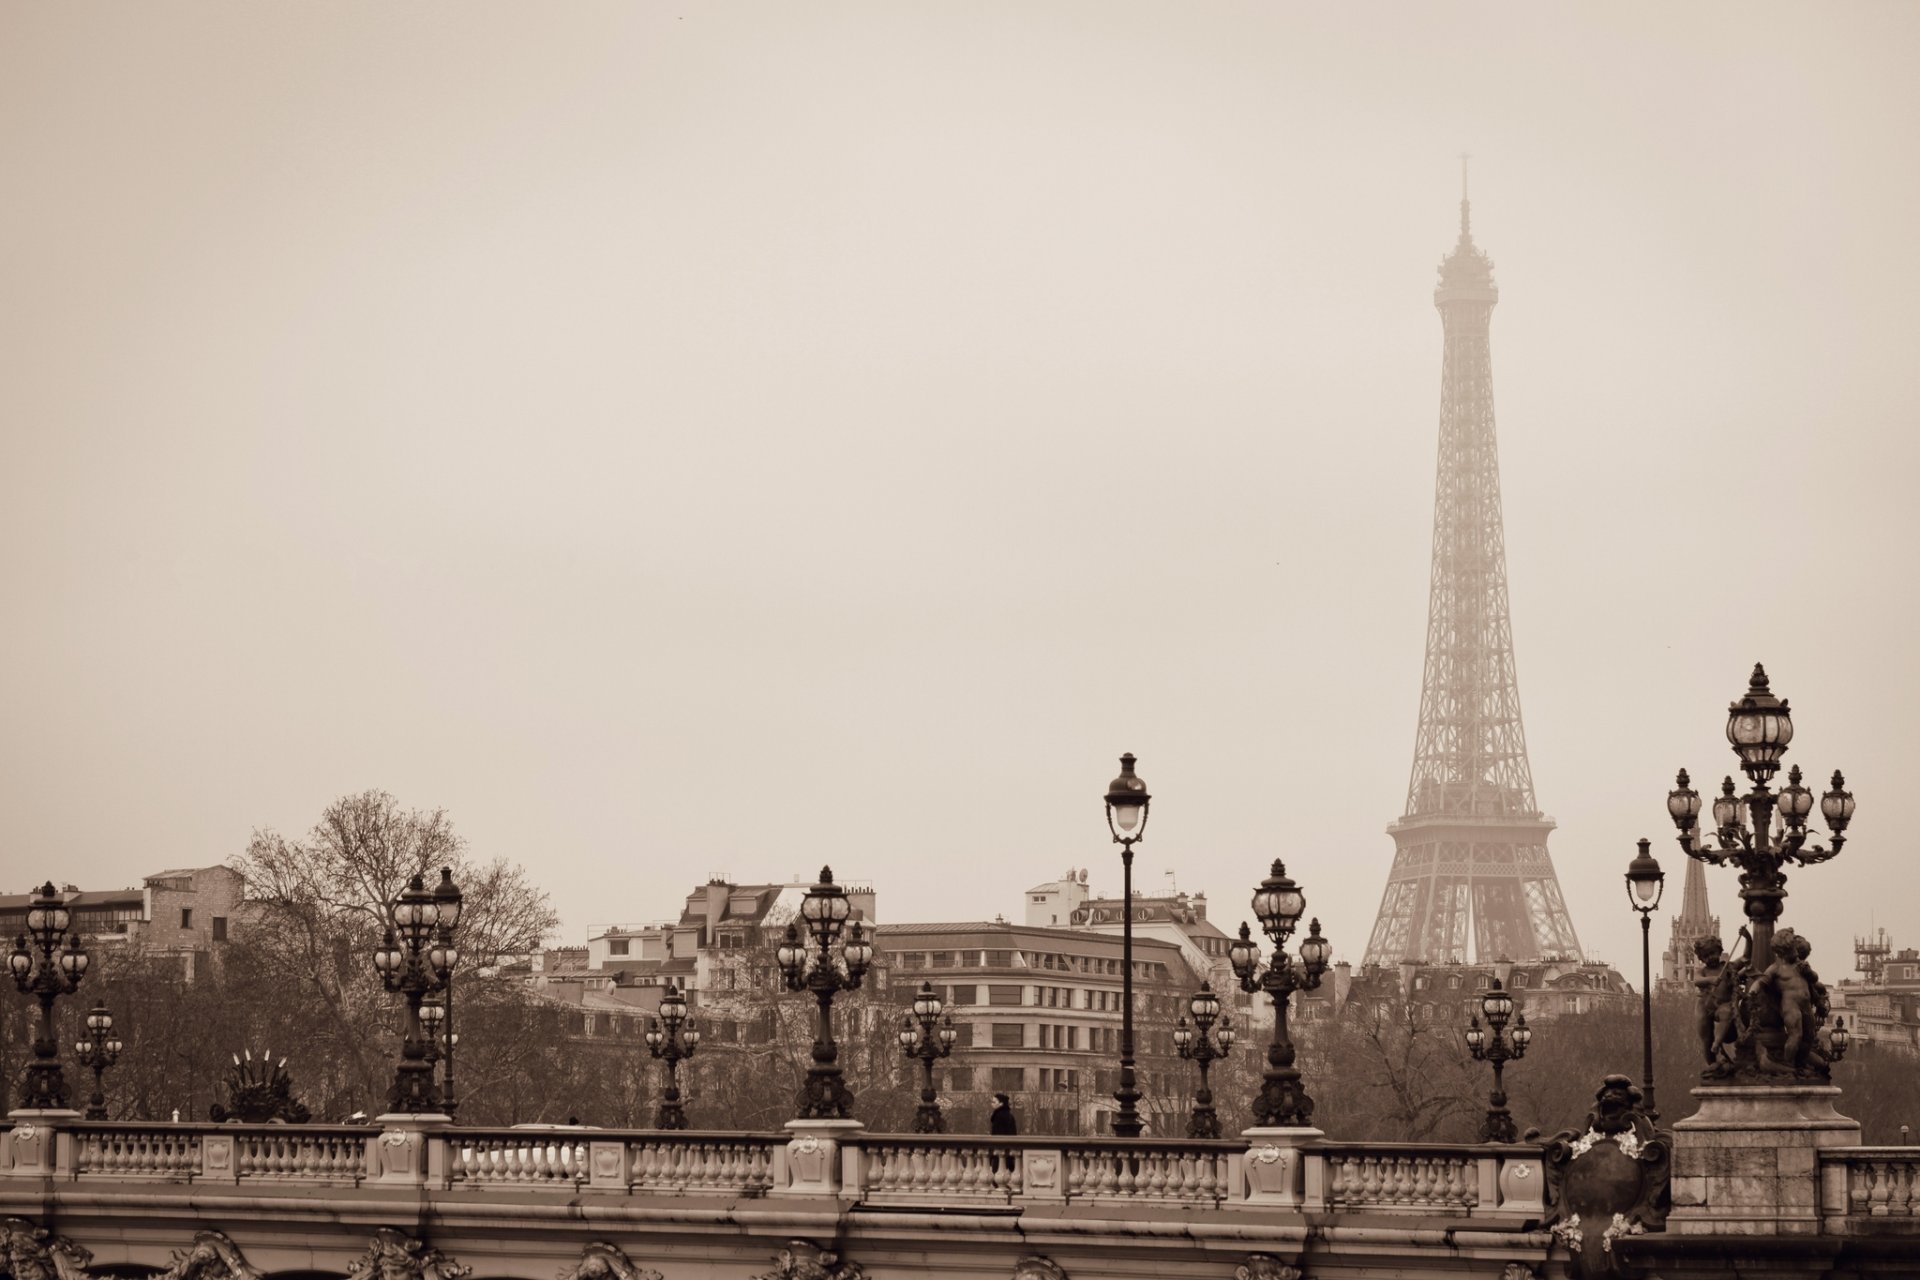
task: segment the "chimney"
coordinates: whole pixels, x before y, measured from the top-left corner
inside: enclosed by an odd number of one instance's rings
[[[1333,1008],[1336,1014],[1346,1006],[1352,983],[1352,964],[1344,960],[1333,963]]]
[[[1410,1000],[1413,992],[1413,987],[1418,961],[1410,957],[1399,962],[1399,979],[1403,1000]]]

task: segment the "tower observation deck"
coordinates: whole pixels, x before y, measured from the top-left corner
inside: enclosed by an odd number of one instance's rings
[[[1441,265],[1433,300],[1442,317],[1444,346],[1428,628],[1418,726],[1405,814],[1388,828],[1397,850],[1365,956],[1366,964],[1491,962],[1580,957],[1580,947],[1546,848],[1553,823],[1536,804],[1522,724],[1510,623],[1490,358],[1490,316],[1498,298],[1491,259],[1473,242],[1463,168],[1459,239]]]

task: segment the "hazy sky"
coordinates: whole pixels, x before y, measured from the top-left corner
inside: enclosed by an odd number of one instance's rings
[[[1441,337],[1433,269],[1456,235],[1459,152],[1473,152],[1474,227],[1503,291],[1492,325],[1514,629],[1533,771],[1560,876],[1586,948],[1637,974],[1637,928],[1620,880],[1636,836],[1654,836],[1677,905],[1682,862],[1662,805],[1676,765],[1714,782],[1731,767],[1723,711],[1760,658],[1798,711],[1791,762],[1849,774],[1860,812],[1841,859],[1791,876],[1788,911],[1829,979],[1847,972],[1851,935],[1885,923],[1903,944],[1920,875],[1897,797],[1920,776],[1916,474],[1920,271],[1920,5],[1121,5],[1117,4],[11,5],[0,11],[0,660],[2,888],[51,876],[101,888],[238,854],[257,825],[303,833],[333,797],[373,786],[450,813],[477,853],[525,861],[580,941],[589,922],[664,917],[710,871],[749,881],[835,871],[876,883],[882,920],[1019,917],[1023,888],[1077,865],[1118,891],[1099,795],[1129,749],[1156,796],[1139,882],[1204,891],[1230,929],[1270,859],[1284,855],[1343,957],[1359,960],[1385,878],[1411,761],[1426,614]],[[1714,906],[1733,929],[1733,872],[1711,872]]]

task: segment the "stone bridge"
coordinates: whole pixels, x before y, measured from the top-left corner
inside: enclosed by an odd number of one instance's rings
[[[1471,1276],[1513,1280],[1559,1273],[1554,1235],[1547,1228],[1541,1146],[1333,1143],[1312,1130],[1252,1130],[1235,1140],[1127,1140],[873,1134],[852,1122],[796,1122],[780,1133],[458,1128],[389,1116],[382,1127],[84,1122],[67,1113],[16,1113],[0,1141],[0,1263],[16,1280],[165,1275],[171,1280],[463,1280],[845,1280],[940,1276],[1035,1280]],[[1831,1274],[1837,1258],[1870,1257],[1872,1273],[1918,1275],[1920,1148],[1826,1147],[1805,1179],[1814,1217],[1796,1228],[1802,1243],[1828,1244],[1821,1266],[1782,1274]],[[1669,1275],[1697,1273],[1670,1259]]]

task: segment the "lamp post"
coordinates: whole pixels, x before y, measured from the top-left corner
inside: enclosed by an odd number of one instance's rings
[[[79,1065],[92,1069],[94,1084],[84,1116],[86,1120],[104,1120],[108,1118],[103,1087],[103,1071],[115,1063],[123,1047],[122,1042],[112,1034],[113,1018],[103,1002],[98,1001],[85,1018],[87,1036],[75,1044],[76,1057]]]
[[[1482,1011],[1488,1027],[1483,1031],[1478,1017],[1472,1018],[1464,1038],[1474,1059],[1492,1062],[1494,1078],[1489,1107],[1481,1132],[1481,1141],[1491,1143],[1511,1143],[1517,1141],[1517,1131],[1507,1105],[1502,1076],[1504,1063],[1524,1057],[1532,1033],[1522,1012],[1509,1035],[1505,1030],[1515,1005],[1499,978],[1494,978],[1488,991],[1482,998]]]
[[[644,1039],[652,1058],[666,1062],[667,1082],[655,1119],[655,1127],[664,1130],[684,1130],[688,1124],[677,1083],[677,1064],[694,1055],[701,1037],[700,1029],[689,1017],[685,997],[676,983],[670,982],[659,1008],[658,1020],[650,1018]]]
[[[36,998],[40,1006],[39,1023],[33,1043],[34,1060],[28,1067],[21,1097],[23,1110],[64,1110],[68,1104],[68,1090],[58,1058],[52,1011],[56,996],[75,992],[90,962],[77,934],[68,932],[71,912],[48,881],[29,905],[26,916],[27,932],[18,936],[8,958],[9,968],[19,990]],[[37,964],[33,951],[39,951]]]
[[[1135,773],[1135,757],[1129,752],[1120,757],[1121,773],[1112,781],[1104,798],[1106,815],[1113,842],[1123,845],[1123,1016],[1119,1086],[1114,1095],[1119,1106],[1111,1125],[1117,1137],[1139,1138],[1143,1126],[1136,1107],[1142,1095],[1137,1087],[1134,1058],[1132,929],[1133,913],[1131,878],[1134,844],[1142,838],[1151,800],[1145,784]]]
[[[1734,1006],[1745,1007],[1748,993],[1775,962],[1774,932],[1786,895],[1785,864],[1814,865],[1839,854],[1856,804],[1837,769],[1818,804],[1831,836],[1829,847],[1812,842],[1808,821],[1815,800],[1796,765],[1788,772],[1787,785],[1776,792],[1768,787],[1794,734],[1789,702],[1772,694],[1764,667],[1756,663],[1745,695],[1729,704],[1726,737],[1751,785],[1745,796],[1738,795],[1729,775],[1711,806],[1714,834],[1711,846],[1700,834],[1701,799],[1683,768],[1667,798],[1667,811],[1679,831],[1678,843],[1689,856],[1712,865],[1734,864],[1740,871],[1740,893],[1751,936],[1748,953],[1734,968]],[[1815,1051],[1815,1019],[1820,1013],[1810,991],[1788,996],[1776,988],[1766,988],[1755,1021],[1729,1039],[1709,1044],[1710,1077],[1741,1075],[1762,1079],[1790,1072],[1826,1079],[1831,1056]],[[1810,947],[1797,938],[1800,968]]]
[[[1226,1056],[1236,1037],[1229,1016],[1221,1016],[1221,1004],[1208,982],[1203,982],[1199,991],[1191,998],[1189,1006],[1193,1021],[1191,1030],[1185,1016],[1179,1019],[1173,1032],[1173,1039],[1180,1058],[1196,1062],[1200,1080],[1187,1131],[1189,1138],[1217,1138],[1222,1135],[1209,1084],[1210,1063]]]
[[[1650,917],[1658,908],[1663,893],[1664,874],[1657,860],[1650,854],[1650,842],[1645,838],[1638,841],[1638,855],[1631,861],[1625,874],[1630,904],[1639,913],[1642,930],[1643,972],[1643,1110],[1650,1121],[1657,1121],[1658,1113],[1655,1101],[1651,1020]]]
[[[442,1111],[450,1117],[456,1116],[458,1106],[454,1082],[454,1053],[459,1038],[454,1025],[454,992],[453,973],[450,968],[443,981],[443,1025],[444,1067]],[[458,925],[463,909],[463,895],[452,880],[451,869],[443,867],[440,882],[434,889],[437,925],[447,943],[452,944],[452,930]]]
[[[918,1058],[922,1068],[923,1080],[920,1103],[915,1116],[913,1131],[920,1133],[944,1133],[946,1129],[933,1081],[933,1063],[950,1055],[958,1033],[949,1015],[943,1015],[943,1005],[930,982],[924,982],[912,1003],[912,1014],[903,1017],[898,1039],[906,1058]]]
[[[429,1057],[429,1033],[420,1014],[425,996],[443,991],[459,957],[453,936],[461,912],[457,888],[449,897],[427,891],[422,876],[416,873],[390,906],[388,931],[372,959],[386,990],[404,995],[407,1014],[401,1057],[390,1092],[389,1109],[395,1113],[442,1113],[434,1063]],[[451,885],[450,871],[444,871],[442,884]]]
[[[1252,907],[1274,949],[1265,971],[1257,972],[1260,952],[1245,921],[1229,950],[1230,963],[1245,992],[1265,991],[1274,1003],[1275,1024],[1261,1087],[1253,1107],[1256,1123],[1263,1127],[1308,1127],[1314,1103],[1303,1088],[1287,1026],[1288,1005],[1293,991],[1317,989],[1327,966],[1331,946],[1322,936],[1318,919],[1311,920],[1309,937],[1300,944],[1298,967],[1284,949],[1306,907],[1302,889],[1286,874],[1283,862],[1277,858],[1252,899]]]
[[[776,959],[788,991],[809,991],[818,1002],[818,1029],[812,1048],[812,1063],[798,1097],[799,1119],[850,1119],[853,1099],[837,1061],[838,1049],[832,1035],[831,1004],[835,993],[858,989],[872,960],[873,948],[865,939],[859,921],[847,925],[852,908],[843,890],[833,883],[830,867],[822,867],[820,881],[803,897],[799,910],[808,932],[804,942],[794,924],[788,924],[785,939],[776,950]],[[837,950],[843,931],[846,937]]]

